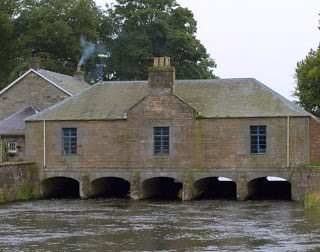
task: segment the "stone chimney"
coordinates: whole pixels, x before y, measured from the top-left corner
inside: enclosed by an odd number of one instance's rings
[[[82,81],[84,81],[84,74],[81,70],[81,67],[79,66],[77,66],[77,69],[74,73],[74,77],[79,80]]]
[[[148,76],[149,94],[153,96],[158,96],[169,95],[173,93],[173,88],[175,80],[175,68],[170,66],[170,57],[155,57],[154,60],[154,66],[149,68],[148,71]]]
[[[28,60],[28,70],[32,68],[32,69],[37,70],[41,69],[40,68],[40,63],[39,59],[38,59],[35,51],[34,50],[30,53],[32,53],[32,57]]]

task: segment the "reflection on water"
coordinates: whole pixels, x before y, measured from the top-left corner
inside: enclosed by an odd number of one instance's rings
[[[0,236],[1,251],[307,251],[320,249],[320,216],[309,212],[306,216],[301,204],[289,201],[249,201],[245,202],[227,201],[195,201],[191,202],[167,201],[135,201],[115,199],[95,199],[93,200],[47,200],[10,203],[0,205],[0,221],[1,225]]]

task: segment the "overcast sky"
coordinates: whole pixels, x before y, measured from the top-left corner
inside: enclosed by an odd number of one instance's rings
[[[198,25],[197,37],[206,48],[211,57],[217,62],[217,68],[213,71],[221,78],[255,78],[290,100],[295,99],[291,96],[295,87],[294,73],[297,61],[303,60],[311,48],[316,49],[320,41],[320,31],[317,27],[319,26],[320,0],[176,0],[180,5],[191,10]],[[97,5],[104,7],[106,3],[117,2],[113,0],[96,0]]]

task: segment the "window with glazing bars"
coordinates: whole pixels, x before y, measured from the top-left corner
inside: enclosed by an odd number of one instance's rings
[[[15,142],[8,142],[8,152],[13,153],[17,152],[17,143]]]
[[[62,131],[62,145],[63,151],[63,155],[77,155],[77,129],[75,128],[63,128]]]
[[[266,126],[250,126],[250,134],[251,150],[251,154],[266,154],[267,152],[267,139]]]
[[[154,127],[154,155],[169,155],[169,127]]]

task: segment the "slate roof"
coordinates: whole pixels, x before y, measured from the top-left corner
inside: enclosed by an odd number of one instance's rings
[[[29,70],[9,85],[7,87],[0,91],[0,95],[17,83],[27,75],[31,72],[32,72],[47,80],[50,83],[69,95],[73,95],[89,87],[90,87],[90,85],[84,81],[82,81],[74,77],[45,70],[40,69],[40,70],[29,69]]]
[[[177,80],[174,86],[174,94],[196,109],[198,113],[208,118],[247,117],[273,117],[296,116],[313,116],[261,83],[254,79],[214,79],[212,80]],[[28,120],[101,120],[124,119],[129,109],[148,95],[148,81],[128,81],[126,82],[105,82],[102,84],[97,84],[27,119]]]
[[[36,71],[38,72],[62,88],[66,90],[72,94],[76,94],[89,87],[90,85],[84,81],[82,81],[72,76],[70,76],[49,71],[40,69],[40,70]]]
[[[0,121],[0,135],[24,135],[25,129],[25,123],[24,119],[33,115],[39,112],[39,109],[31,105],[16,113]]]

